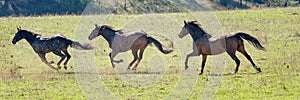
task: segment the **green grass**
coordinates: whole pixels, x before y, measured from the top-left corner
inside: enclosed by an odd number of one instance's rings
[[[204,99],[205,95],[214,99],[298,99],[300,94],[299,85],[300,65],[299,60],[300,56],[299,39],[300,41],[299,31],[300,23],[299,13],[300,8],[281,8],[277,9],[251,10],[225,11],[214,12],[220,22],[222,30],[218,28],[209,19],[202,19],[206,16],[214,16],[210,13],[204,12],[199,12],[190,14],[186,13],[160,14],[128,15],[113,15],[109,16],[105,15],[91,16],[54,16],[32,17],[16,17],[0,18],[0,88],[0,99],[92,99],[96,96],[101,97],[120,99],[166,99],[173,98],[181,99],[185,98],[192,99]],[[173,40],[176,51],[168,55],[163,55],[153,46],[147,47],[144,57],[136,71],[126,71],[127,64],[132,58],[130,52],[118,54],[117,59],[123,58],[125,62],[112,69],[109,60],[108,55],[110,50],[105,40],[101,37],[91,41],[96,44],[96,49],[92,51],[82,51],[73,49],[69,49],[72,53],[72,57],[69,65],[73,66],[73,69],[65,70],[58,72],[54,71],[41,62],[37,55],[25,40],[20,41],[16,45],[12,45],[11,41],[18,26],[46,36],[57,34],[63,34],[71,39],[82,42],[88,42],[87,37],[93,29],[95,23],[102,24],[103,22],[118,29],[124,27],[123,31],[129,31],[141,29],[161,41],[165,46],[169,44],[163,39],[167,37]],[[197,66],[192,66],[186,71],[183,70],[183,62],[187,53],[191,52],[191,39],[189,35],[183,39],[178,39],[177,35],[180,30],[184,20],[195,20],[199,21],[208,32],[223,31],[217,35],[233,32],[243,31],[257,37],[268,50],[265,52],[257,50],[246,42],[246,49],[258,66],[262,68],[262,73],[256,74],[250,63],[241,54],[237,53],[241,63],[239,73],[232,75],[226,75],[234,70],[235,63],[230,58],[227,54],[214,57],[210,56],[203,76],[197,76],[197,70],[200,66],[201,57],[195,57],[190,59],[190,65],[194,64]],[[216,61],[216,57],[226,57],[225,76],[213,76],[217,73],[211,68]],[[49,53],[47,56],[49,60],[57,61],[60,58]],[[96,70],[90,69],[92,66],[96,66]],[[219,65],[218,70],[224,67]],[[24,67],[18,70],[18,66]],[[103,91],[108,94],[102,95]],[[221,82],[220,86],[217,85]]]

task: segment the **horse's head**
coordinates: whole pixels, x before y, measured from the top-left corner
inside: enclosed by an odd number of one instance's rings
[[[179,38],[183,38],[185,36],[189,33],[187,28],[188,26],[187,22],[185,21],[184,20],[184,25],[181,30],[179,34],[178,33]]]
[[[95,38],[100,35],[101,35],[100,31],[103,30],[102,26],[100,26],[96,24],[95,27],[95,28],[91,33],[88,38],[90,40],[94,39]]]
[[[13,44],[17,44],[15,43],[19,41],[22,39],[26,37],[23,35],[24,30],[20,29],[22,28],[20,27],[17,28],[18,31],[15,35],[12,41]]]
[[[95,38],[101,34],[99,32],[101,28],[102,27],[97,24],[95,24],[95,28],[94,29],[90,34],[88,38],[90,40],[94,39]]]
[[[102,25],[100,26],[96,24],[95,27],[95,28],[91,33],[88,38],[90,40],[94,39],[95,38],[100,35],[104,35],[105,33],[112,34],[110,33],[116,34],[116,32],[121,33],[122,33],[121,30],[115,30],[111,28],[113,27],[106,25]]]
[[[192,39],[198,38],[202,36],[204,35],[202,34],[208,34],[201,28],[201,24],[195,23],[198,21],[190,21],[188,22],[184,21],[184,26],[182,28],[181,32],[178,34],[179,38],[182,38],[188,34],[192,34],[190,35],[194,38]]]

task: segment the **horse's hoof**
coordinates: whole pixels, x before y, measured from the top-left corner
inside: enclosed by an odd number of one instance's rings
[[[67,66],[64,66],[64,69],[67,70]]]
[[[262,72],[260,68],[257,68],[258,73]]]
[[[122,59],[118,61],[114,61],[117,63],[120,63],[124,61]]]
[[[57,68],[54,68],[54,70],[59,71],[61,69]]]
[[[203,75],[203,72],[199,72],[198,75]]]
[[[54,64],[55,62],[54,61],[50,61],[49,64]]]
[[[231,72],[231,74],[236,74],[238,72]]]
[[[185,66],[185,70],[189,69],[188,68],[188,66]]]
[[[59,69],[60,71],[61,67],[61,65],[60,67],[59,64],[57,69]]]

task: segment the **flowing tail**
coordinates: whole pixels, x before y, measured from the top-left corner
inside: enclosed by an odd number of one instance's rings
[[[73,48],[80,50],[89,50],[94,49],[94,46],[90,44],[85,44],[87,43],[83,44],[79,43],[80,42],[70,40],[70,46]]]
[[[171,41],[170,40],[172,48],[166,49],[165,51],[162,47],[162,44],[157,40],[151,37],[147,37],[148,43],[154,43],[155,45],[159,50],[160,51],[165,54],[167,54],[173,52],[173,42]]]
[[[260,50],[266,51],[267,49],[262,46],[258,40],[254,37],[246,33],[240,32],[236,33],[236,36],[238,36],[246,40],[256,48]]]

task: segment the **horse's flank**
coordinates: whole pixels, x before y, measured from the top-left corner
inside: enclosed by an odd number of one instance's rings
[[[123,52],[130,50],[130,49],[132,45],[135,41],[136,40],[141,37],[146,35],[146,33],[142,31],[134,31],[132,32],[131,32],[123,34],[117,34],[114,39],[112,43],[112,47],[113,49],[118,51]]]

